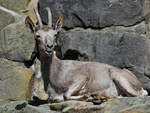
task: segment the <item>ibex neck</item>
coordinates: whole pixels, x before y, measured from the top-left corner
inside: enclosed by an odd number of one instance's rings
[[[48,54],[45,53],[43,54],[40,53],[40,57],[41,65],[45,67],[47,67],[52,66],[50,65],[56,62],[56,60],[54,56],[54,52],[52,52],[52,53],[48,55]]]
[[[49,55],[48,55],[44,53],[45,54],[41,53],[40,54],[41,67],[42,77],[44,81],[44,87],[45,91],[47,91],[48,85],[50,82],[50,77],[53,76],[53,73],[57,72],[57,66],[59,65],[57,65],[59,61],[55,59],[54,54],[55,53],[53,53]]]

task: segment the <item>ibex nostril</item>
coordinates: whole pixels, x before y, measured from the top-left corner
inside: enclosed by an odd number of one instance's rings
[[[52,45],[47,45],[48,48],[52,48],[54,46]]]

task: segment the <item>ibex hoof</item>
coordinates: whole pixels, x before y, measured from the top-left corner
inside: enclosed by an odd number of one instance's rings
[[[53,99],[49,98],[48,101],[48,103],[57,103],[61,102],[61,101],[57,99]]]

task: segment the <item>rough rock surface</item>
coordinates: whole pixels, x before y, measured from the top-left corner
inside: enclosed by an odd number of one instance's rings
[[[150,111],[150,97],[129,97],[129,98],[113,99],[113,100],[108,102],[105,107],[104,113],[149,113]]]
[[[104,106],[102,105],[94,105],[91,103],[75,101],[69,101],[60,103],[52,104],[42,105],[38,107],[32,106],[28,104],[27,103],[26,101],[22,102],[24,101],[15,101],[13,102],[8,103],[1,105],[0,106],[0,113],[63,113],[61,112],[66,113],[102,113],[101,110],[103,110]]]
[[[0,0],[0,5],[8,9],[13,10],[17,12],[20,12],[26,9],[26,7],[28,4],[30,0],[18,0],[20,1],[16,0]]]
[[[32,96],[35,96],[41,99],[45,99],[44,100],[48,99],[48,95],[44,90],[44,83],[41,72],[41,64],[39,60],[37,58],[34,63],[31,67],[32,71],[33,69],[35,73],[34,80],[34,82],[32,90]]]
[[[58,13],[62,13],[64,17],[64,27],[70,28],[78,26],[82,27],[86,28],[84,27],[100,28],[109,26],[116,25],[130,26],[142,21],[144,19],[143,14],[143,0],[91,0],[93,1],[89,0],[39,0],[39,8],[44,22],[47,23],[47,19],[46,12],[44,9],[46,7],[50,7],[52,11],[52,13],[54,17],[53,19],[56,20],[56,17]]]
[[[97,113],[102,113],[103,110],[105,105],[104,103],[100,105],[94,105],[94,104],[90,102],[78,101],[68,101],[64,102],[51,104],[49,105],[51,110],[59,112],[68,113],[95,113],[99,112]]]
[[[14,22],[15,22],[15,18],[11,15],[5,12],[0,10],[0,16],[1,14],[0,19],[0,30],[6,26]],[[6,20],[6,18],[7,18],[7,19]]]
[[[50,112],[49,107],[47,106],[43,106],[37,107],[29,105],[28,105],[26,101],[14,101],[0,105],[0,113],[57,113],[55,112]]]
[[[90,102],[74,101],[69,101],[58,103],[49,104],[41,105],[37,107],[29,105],[28,102],[24,101],[16,101],[0,105],[0,113],[63,113],[61,112],[66,113],[149,113],[150,111],[150,97],[130,97],[126,98],[114,99],[112,100],[107,102],[100,105],[94,105],[94,104]]]
[[[28,31],[26,27],[25,26],[24,22],[16,22],[18,23],[11,24],[7,26],[3,29],[0,32],[0,57],[1,57],[12,60],[21,62],[28,61],[30,60],[33,52],[35,48],[35,42],[34,35]]]
[[[5,59],[0,59],[0,93],[1,91],[0,96],[0,104],[2,100],[3,101],[18,100],[23,100],[31,98],[31,85],[32,81],[31,81],[34,74],[33,71],[29,70],[29,69],[18,66],[13,66],[12,62]]]

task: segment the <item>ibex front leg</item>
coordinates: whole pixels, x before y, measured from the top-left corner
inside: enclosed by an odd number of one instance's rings
[[[68,90],[64,95],[64,99],[67,100],[82,100],[86,98],[86,96],[84,95],[72,96],[75,95],[80,91],[84,88],[82,87],[85,87],[87,80],[85,79],[77,79],[79,80],[74,81],[74,83],[70,86]]]

